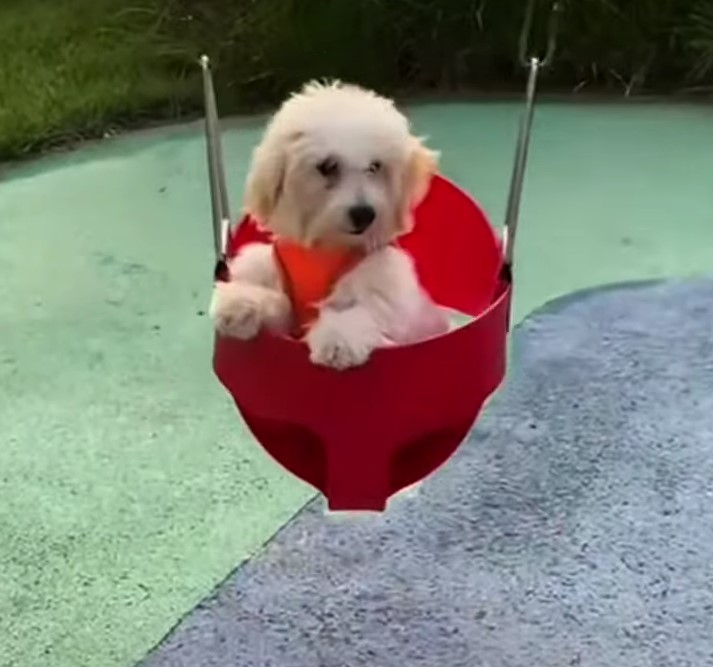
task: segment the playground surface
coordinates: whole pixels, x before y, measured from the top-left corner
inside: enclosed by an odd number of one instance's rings
[[[211,371],[211,330],[206,314],[212,272],[210,213],[201,124],[195,123],[129,135],[4,170],[0,188],[0,510],[0,667],[110,667],[136,664],[183,617],[305,505],[313,492],[278,469],[251,439]],[[704,273],[713,269],[713,130],[713,110],[703,106],[542,104],[537,112],[519,236],[515,314],[517,322],[551,299],[601,285]],[[417,130],[443,153],[443,172],[474,194],[496,223],[502,219],[520,106],[516,104],[433,103],[409,109]],[[237,211],[250,149],[257,141],[264,118],[232,120],[226,127],[225,150],[234,207]]]

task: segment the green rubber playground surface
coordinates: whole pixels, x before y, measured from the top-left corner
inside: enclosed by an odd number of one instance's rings
[[[279,470],[250,438],[211,371],[211,328],[205,313],[211,286],[212,263],[209,204],[201,124],[193,124],[115,139],[71,153],[4,170],[0,188],[0,667],[108,667],[132,665],[236,566],[251,555],[310,498],[311,491]],[[518,243],[516,320],[553,297],[601,284],[710,272],[713,267],[713,109],[702,107],[541,104],[537,114]],[[474,193],[495,221],[502,219],[520,105],[429,104],[411,110],[416,125],[443,154],[443,172]],[[258,139],[262,118],[231,122],[225,137],[229,176],[237,209],[250,148]]]

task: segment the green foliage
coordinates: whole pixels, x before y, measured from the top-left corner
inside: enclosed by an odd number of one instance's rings
[[[195,89],[189,89],[179,74],[164,67],[164,61],[152,45],[152,34],[159,29],[154,6],[127,9],[121,0],[4,0],[0,5],[0,40],[3,55],[0,61],[0,159],[22,155],[39,147],[69,140],[76,136],[94,136],[106,131],[114,122],[166,115],[175,116],[180,110],[180,100],[194,97]]]
[[[182,15],[184,24],[193,28],[182,33],[183,43],[208,50],[222,65],[219,76],[230,93],[226,104],[231,108],[274,100],[310,77],[335,77],[355,80],[390,91],[446,91],[461,88],[509,88],[522,82],[515,59],[526,0],[177,0],[172,6],[174,17]],[[544,84],[563,90],[602,89],[627,93],[676,90],[692,80],[702,81],[713,72],[713,0],[559,0],[562,8],[556,65]],[[550,0],[538,0],[535,45],[544,49],[545,27]]]
[[[690,14],[690,19],[685,32],[685,39],[692,61],[691,73],[698,80],[706,78],[713,73],[713,0],[697,0]]]
[[[214,60],[223,114],[270,104],[311,77],[334,77],[361,82],[390,94],[428,91],[447,92],[460,89],[501,90],[522,86],[522,75],[515,57],[526,0],[129,0],[57,0],[2,0],[0,7],[0,42],[4,48],[0,66],[0,160],[77,136],[95,136],[115,124],[137,123],[146,119],[184,116],[201,108],[201,92],[196,60],[205,51]],[[560,91],[608,90],[617,94],[703,89],[713,83],[713,0],[559,0],[563,8],[555,63],[542,85]],[[539,0],[532,48],[543,50],[549,0]]]

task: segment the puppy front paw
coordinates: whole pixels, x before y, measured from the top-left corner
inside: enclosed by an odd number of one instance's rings
[[[210,310],[216,331],[221,335],[246,340],[254,338],[264,326],[274,330],[282,330],[287,328],[289,322],[290,310],[289,302],[286,296],[280,292],[259,286],[228,282],[216,284]]]
[[[318,321],[306,336],[306,341],[310,351],[310,360],[315,364],[338,370],[343,370],[365,364],[376,346],[375,338],[357,327],[349,327],[355,322],[350,322],[348,318],[334,318]]]
[[[250,287],[227,283],[218,283],[215,287],[210,312],[216,331],[223,336],[247,340],[255,337],[260,329],[261,323],[259,299],[255,297]]]

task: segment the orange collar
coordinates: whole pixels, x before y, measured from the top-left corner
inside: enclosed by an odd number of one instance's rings
[[[365,256],[361,250],[345,248],[308,248],[286,239],[279,239],[274,242],[274,256],[281,270],[284,288],[292,304],[295,334],[301,336],[317,318],[319,305],[328,298],[338,280],[352,269]]]

